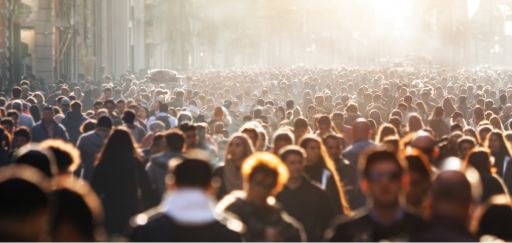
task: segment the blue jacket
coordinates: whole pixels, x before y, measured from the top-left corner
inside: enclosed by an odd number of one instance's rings
[[[78,138],[83,134],[80,132],[80,128],[84,122],[88,120],[88,118],[82,115],[83,114],[79,111],[71,111],[66,114],[66,116],[62,119],[61,123],[65,128],[68,133],[71,142],[72,142],[75,146],[78,140]]]
[[[42,120],[34,126],[31,130],[32,138],[32,142],[41,142],[47,139],[52,138],[60,138],[64,140],[65,141],[69,141],[69,137],[64,127],[57,122],[57,121],[53,120],[53,126],[54,128],[53,137],[49,137],[47,129],[45,125],[44,125]]]
[[[348,160],[353,167],[358,171],[358,162],[360,154],[363,150],[369,146],[374,146],[376,145],[373,141],[365,139],[361,139],[363,140],[354,141],[352,145],[346,148],[342,153],[343,158]]]
[[[168,164],[170,159],[177,158],[183,158],[183,155],[180,153],[172,152],[168,151],[170,152],[165,152],[153,155],[150,159],[150,163],[147,164],[146,171],[152,184],[158,192],[160,196],[164,196],[163,195],[167,188],[165,178],[168,172]]]

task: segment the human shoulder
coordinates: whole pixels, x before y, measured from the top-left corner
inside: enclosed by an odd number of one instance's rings
[[[213,177],[221,177],[223,175],[224,165],[220,165],[214,169],[213,174],[212,172]]]
[[[368,231],[368,229],[372,224],[371,219],[368,214],[368,210],[365,207],[355,210],[353,215],[346,215],[344,214],[336,216],[331,222],[331,226],[325,231],[324,236],[325,240],[336,241],[353,241],[352,237],[362,232]]]

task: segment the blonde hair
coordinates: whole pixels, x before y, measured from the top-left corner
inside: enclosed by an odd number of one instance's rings
[[[287,182],[289,178],[289,173],[287,168],[284,164],[279,157],[271,153],[265,152],[259,152],[253,154],[247,158],[244,162],[242,166],[241,172],[244,180],[244,185],[249,185],[250,179],[253,172],[255,168],[260,167],[268,167],[266,168],[272,170],[277,173],[276,184],[272,190],[270,195],[275,195],[281,191],[283,187]]]

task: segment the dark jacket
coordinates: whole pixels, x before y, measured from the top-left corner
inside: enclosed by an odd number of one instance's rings
[[[159,206],[145,212],[142,215],[149,219],[148,222],[139,222],[135,219],[141,215],[135,215],[130,222],[134,229],[128,232],[128,237],[133,241],[156,242],[225,242],[242,241],[241,237],[239,233],[243,231],[244,227],[242,223],[236,219],[227,215],[215,212],[215,205],[205,190],[199,188],[188,187],[179,189],[167,194],[166,194]]]
[[[302,183],[296,188],[292,189],[285,185],[283,189],[276,197],[276,199],[281,205],[282,209],[286,211],[289,215],[298,220],[302,224],[307,235],[308,241],[312,241],[317,242],[322,241],[324,232],[329,225],[329,223],[335,215],[333,206],[328,194],[318,185],[314,184],[308,179],[304,177]]]
[[[266,231],[269,227],[274,228],[282,239],[287,242],[293,242],[306,241],[307,237],[302,225],[296,220],[290,216],[283,210],[275,206],[259,207],[251,203],[236,196],[232,193],[221,201],[219,205],[227,205],[223,210],[235,215],[246,225],[247,229],[243,236],[244,241],[251,241],[262,242],[266,241]],[[227,202],[234,201],[231,203]]]
[[[390,241],[407,241],[412,232],[424,221],[421,218],[405,211],[391,225],[383,225],[371,215],[367,209],[363,208],[363,209],[358,210],[354,216],[350,218],[344,215],[341,216],[334,220],[333,227],[326,232],[327,241],[336,242],[348,242],[365,241],[378,242],[383,240]]]
[[[168,103],[167,103],[169,107],[177,108],[181,108],[185,105],[184,101],[179,99],[176,99],[172,101]]]
[[[442,120],[438,119],[433,119],[429,121],[428,126],[429,127],[433,130],[438,140],[440,140],[443,136],[448,135],[449,135],[449,127],[447,123]]]
[[[93,110],[93,107],[94,101],[92,97],[92,89],[89,89],[84,91],[84,95],[81,101],[83,110],[84,111],[86,112],[90,110]]]
[[[82,135],[78,140],[77,144],[77,148],[80,152],[81,160],[81,164],[79,168],[75,171],[75,175],[86,180],[86,181],[91,182],[94,170],[94,164],[96,160],[97,155],[101,150],[105,142],[109,135],[108,133],[101,133],[95,130],[88,133]]]
[[[71,111],[66,114],[66,116],[62,119],[61,123],[66,129],[69,135],[70,142],[72,142],[75,146],[78,140],[78,139],[81,135],[80,128],[84,122],[88,120],[88,118],[84,116],[83,115],[80,111]]]
[[[35,142],[41,142],[47,139],[52,138],[60,138],[64,140],[65,141],[69,141],[69,137],[67,133],[65,127],[60,124],[57,121],[53,120],[53,135],[51,138],[48,134],[48,131],[42,120],[34,126],[31,130],[32,140],[30,141]]]
[[[356,209],[360,207],[364,206],[365,202],[364,197],[357,183],[356,172],[358,170],[355,170],[348,160],[340,158],[339,157],[339,161],[335,161],[337,170],[341,180],[343,187],[344,194],[346,198],[346,200],[349,205],[351,209]]]
[[[479,240],[471,235],[466,228],[464,224],[454,219],[447,217],[438,216],[434,216],[430,222],[421,225],[418,230],[413,233],[410,240],[412,242],[476,242]]]
[[[489,173],[487,174],[480,174],[480,176],[482,184],[483,189],[482,192],[481,202],[484,202],[492,196],[501,194],[505,193],[509,194],[506,186],[502,179],[498,176],[499,175]]]
[[[220,180],[221,184],[219,186],[217,190],[216,196],[217,200],[220,200],[229,193],[224,182],[224,167],[223,165],[219,165],[213,172],[213,176],[211,177],[216,177]]]
[[[165,178],[168,172],[168,168],[169,160],[176,158],[183,158],[182,153],[168,152],[156,154],[150,158],[150,163],[147,164],[146,171],[151,183],[156,190],[161,197],[167,189]]]
[[[242,240],[239,234],[231,230],[220,222],[216,222],[205,225],[192,227],[188,226],[180,225],[173,221],[173,219],[160,212],[149,216],[149,220],[145,225],[141,225],[135,228],[130,238],[134,242],[241,242]]]

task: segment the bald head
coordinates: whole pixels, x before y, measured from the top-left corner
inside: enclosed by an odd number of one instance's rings
[[[434,138],[428,133],[423,131],[419,131],[415,137],[413,139],[411,143],[411,146],[420,150],[426,155],[428,156],[431,162],[432,162],[435,157],[435,150],[436,142]]]
[[[462,172],[455,170],[447,170],[440,173],[437,176],[432,185],[432,204],[434,211],[436,207],[444,204],[447,205],[451,205],[465,209],[469,209],[469,205],[471,204],[471,185],[466,177]]]
[[[353,134],[353,140],[355,141],[361,139],[369,139],[371,135],[370,129],[370,125],[369,124],[366,120],[362,118],[358,118],[353,124],[352,132]]]
[[[510,104],[508,104],[504,106],[503,109],[503,113],[504,115],[511,114],[512,112],[512,105]]]

